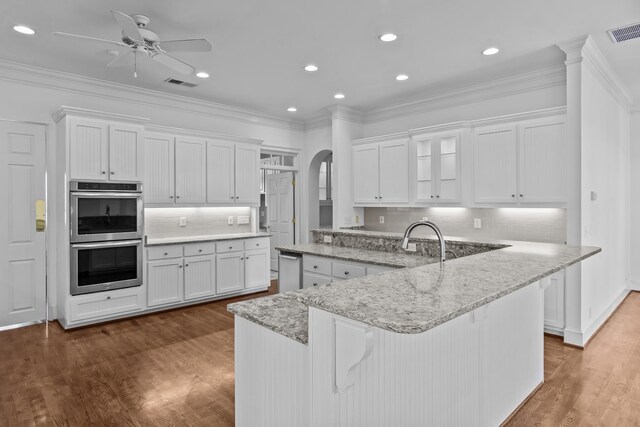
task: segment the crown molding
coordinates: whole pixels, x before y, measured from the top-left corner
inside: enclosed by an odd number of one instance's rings
[[[217,117],[256,125],[283,129],[298,130],[304,130],[304,122],[280,117],[257,111],[189,97],[102,80],[13,62],[0,59],[0,80],[24,84],[32,86],[58,90],[101,98],[148,106],[153,106],[171,110],[180,110],[190,113],[210,117]]]
[[[328,108],[328,110],[331,114],[331,120],[343,120],[356,123],[362,123],[364,118],[363,113],[355,109],[348,107],[339,105],[335,105]]]
[[[408,115],[413,115],[435,110],[504,97],[551,87],[564,86],[566,82],[566,72],[564,66],[553,66],[516,75],[468,86],[455,90],[404,103],[365,112],[365,123],[382,121]]]
[[[634,101],[633,97],[601,51],[593,40],[591,36],[587,35],[583,35],[556,45],[565,52],[567,59],[565,63],[568,65],[580,63],[586,64],[593,70],[596,77],[617,101],[628,111],[632,111]],[[589,61],[582,61],[587,58]]]
[[[263,140],[235,136],[204,131],[157,125],[150,124],[145,126],[145,133],[153,133],[168,134],[208,139],[214,139],[235,142],[257,144],[262,144]]]
[[[332,122],[331,113],[328,111],[322,111],[317,114],[310,117],[304,121],[304,126],[305,130],[311,130],[319,128],[331,126]]]
[[[356,139],[352,141],[352,144],[355,145],[378,142],[394,140],[408,138],[410,135],[410,131],[400,132],[391,134],[375,136],[363,138]]]
[[[61,106],[52,116],[55,122],[58,122],[68,115],[103,120],[109,120],[123,122],[134,123],[143,125],[150,121],[150,119],[142,117],[119,114],[74,107],[66,106]]]

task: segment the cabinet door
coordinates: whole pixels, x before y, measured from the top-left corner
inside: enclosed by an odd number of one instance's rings
[[[544,323],[545,327],[557,332],[562,332],[565,326],[564,317],[564,271],[557,272],[549,277],[550,282],[550,286],[545,289],[544,294]]]
[[[206,141],[198,139],[180,137],[176,137],[175,144],[175,195],[176,203],[183,204],[204,204],[206,201]]]
[[[474,136],[474,195],[476,203],[515,203],[517,195],[517,146],[515,126],[507,126],[476,129]]]
[[[235,291],[242,290],[244,286],[244,254],[241,252],[230,252],[232,253],[221,254],[216,256],[217,265],[216,272],[216,294],[222,294]]]
[[[142,136],[143,128],[138,126],[119,125],[109,125],[109,179],[116,181],[142,181],[143,157],[143,140]]]
[[[413,138],[415,157],[415,162],[416,184],[414,200],[420,203],[435,203],[436,190],[433,167],[434,158],[436,154],[435,146],[435,142],[432,136],[424,136]]]
[[[235,163],[235,148],[233,143],[222,141],[207,141],[207,164],[206,168],[207,182],[207,203],[214,204],[227,204],[234,203],[235,199],[234,183]]]
[[[437,171],[437,189],[436,200],[441,203],[448,202],[458,202],[460,198],[460,157],[459,153],[460,141],[460,134],[453,134],[437,137],[436,142],[437,156],[433,159],[438,162],[436,169]]]
[[[248,289],[252,288],[265,287],[269,286],[270,278],[270,259],[269,252],[265,250],[258,251],[249,251],[245,252],[245,288]]]
[[[379,185],[380,189],[379,200],[382,205],[393,204],[408,204],[408,198],[409,176],[408,139],[380,143],[379,147]]]
[[[189,300],[215,295],[215,256],[206,256],[202,257],[184,257],[184,299]]]
[[[354,203],[359,204],[379,204],[379,173],[378,144],[369,144],[353,147],[352,163]]]
[[[103,123],[78,120],[73,119],[69,121],[69,172],[70,179],[81,180],[108,180],[108,125]]]
[[[152,261],[147,262],[147,277],[148,299],[148,306],[155,306],[179,302],[183,299],[183,258],[174,258],[176,259]]]
[[[158,135],[149,135],[145,138],[144,157],[145,161],[144,170],[144,200],[146,204],[172,204],[174,200],[174,145],[172,136]]]
[[[564,128],[564,122],[547,120],[519,126],[519,203],[552,202],[560,203],[566,201],[566,191],[565,170],[566,166]]]
[[[260,201],[260,171],[259,160],[260,154],[258,146],[247,144],[236,144],[235,153],[235,200],[236,204],[249,205],[259,205]]]

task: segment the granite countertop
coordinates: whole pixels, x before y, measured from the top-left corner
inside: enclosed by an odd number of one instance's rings
[[[406,254],[354,248],[329,245],[325,244],[316,244],[310,243],[304,244],[277,246],[275,249],[285,252],[305,254],[356,262],[360,262],[378,265],[399,268],[411,268],[431,263],[439,262],[437,258],[431,258],[418,255],[412,255]]]
[[[565,245],[521,242],[513,242],[512,246],[448,261],[443,264],[430,264],[337,282],[331,284],[275,296],[235,303],[228,306],[229,311],[296,340],[305,344],[307,331],[306,306],[314,307],[380,328],[398,333],[421,333],[517,290],[600,252],[600,247],[569,247]]]
[[[252,232],[248,233],[241,233],[227,234],[211,235],[189,236],[176,237],[158,238],[147,238],[145,242],[145,246],[154,246],[172,244],[181,244],[197,242],[218,241],[253,238],[266,237],[270,237],[272,234],[261,232]]]

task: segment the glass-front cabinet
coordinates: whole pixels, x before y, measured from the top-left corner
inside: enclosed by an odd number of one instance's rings
[[[460,142],[461,136],[460,132],[449,132],[451,133],[423,134],[412,135],[412,140],[415,156],[415,174],[416,178],[415,185],[414,202],[418,204],[433,205],[460,202]]]

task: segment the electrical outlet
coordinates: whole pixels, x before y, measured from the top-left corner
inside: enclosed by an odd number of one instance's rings
[[[409,243],[407,248],[406,250],[410,252],[416,252],[417,250],[416,243]]]
[[[379,222],[380,224],[384,224],[385,222],[385,217],[383,216],[379,216]]]
[[[428,221],[428,217],[425,216],[420,219],[423,221]]]
[[[355,217],[355,224],[359,224],[359,217],[357,214]]]
[[[237,219],[237,224],[249,224],[250,220],[250,217],[248,216],[238,216]]]
[[[476,217],[473,221],[474,228],[476,229],[480,229],[481,227],[481,219],[477,218]]]
[[[187,217],[180,217],[179,220],[179,226],[182,227],[186,227],[187,223]]]
[[[326,235],[325,235],[323,239],[324,241],[324,243],[332,243],[332,236]]]
[[[234,220],[233,216],[228,216],[228,225],[232,225],[234,224]]]

